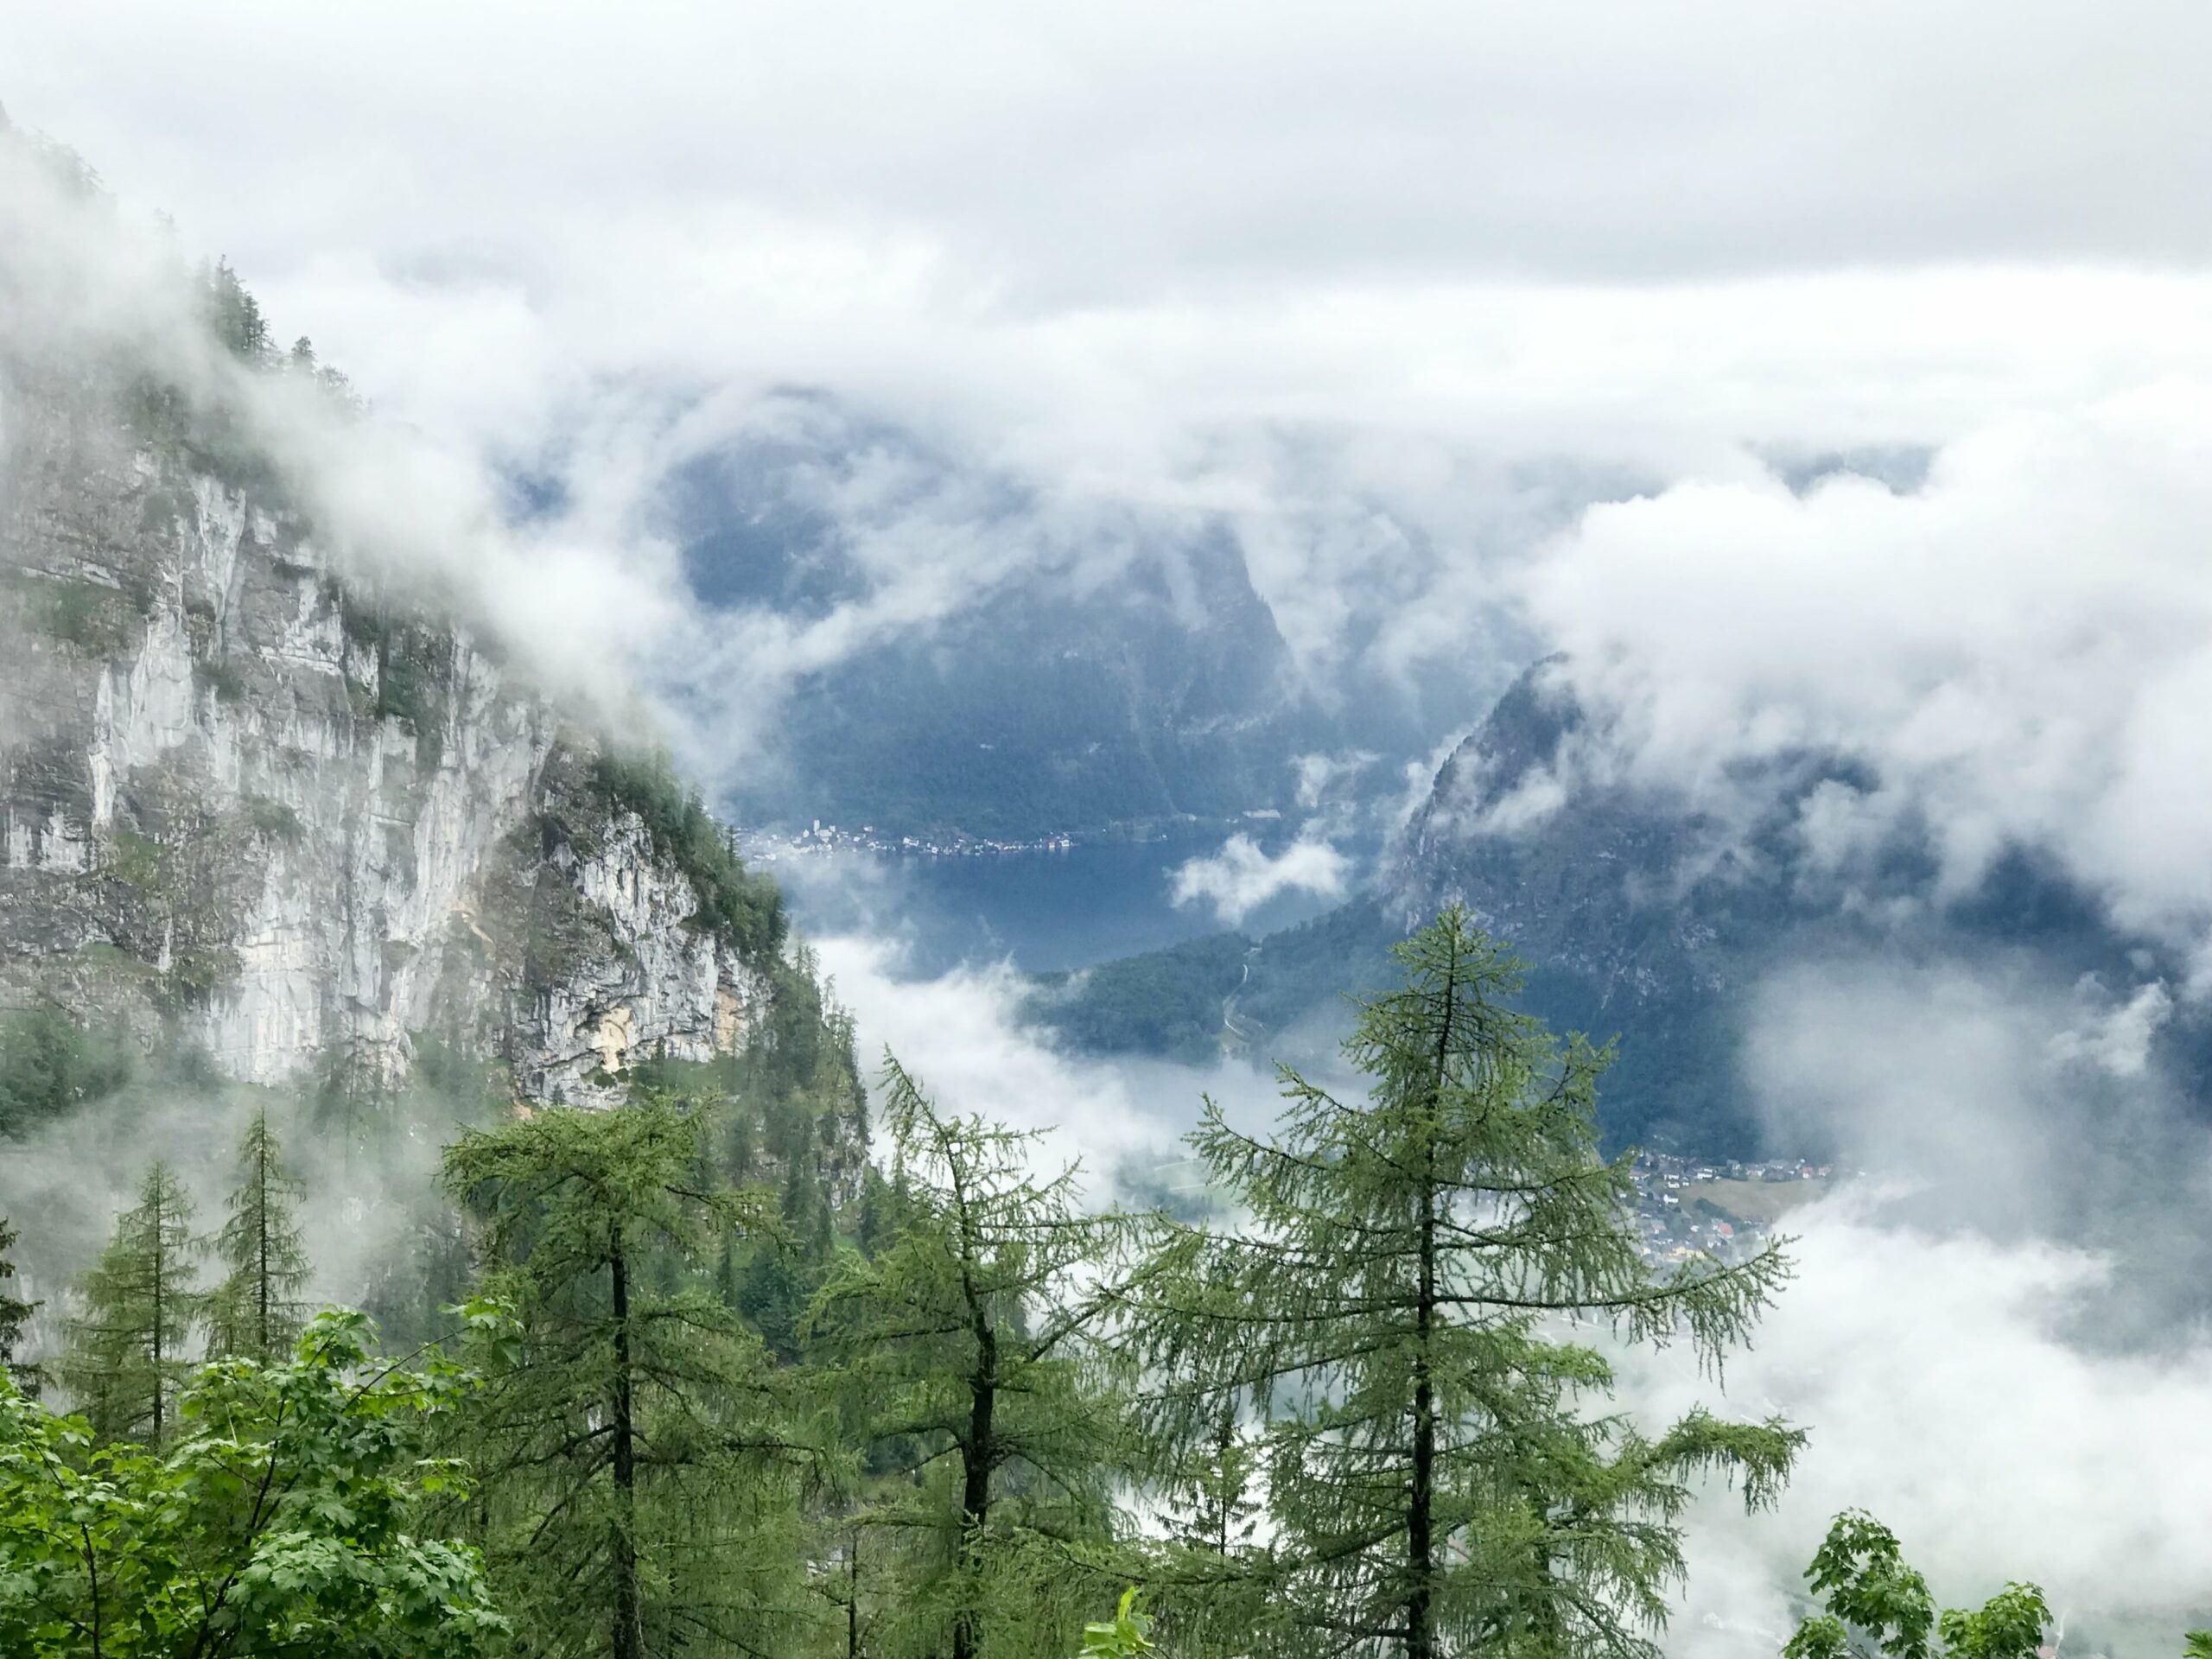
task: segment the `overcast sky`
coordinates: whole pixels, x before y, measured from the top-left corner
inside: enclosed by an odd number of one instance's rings
[[[388,408],[510,438],[578,381],[641,369],[825,384],[969,420],[1001,443],[1008,423],[1038,421],[1101,471],[1153,472],[1194,420],[1264,415],[1372,423],[1549,448],[1647,440],[1676,404],[1677,442],[1881,430],[1941,439],[1997,401],[2060,396],[2142,373],[2162,350],[2201,364],[2210,330],[2197,277],[2212,245],[2212,121],[2196,72],[2212,53],[2212,15],[2188,3],[1704,3],[936,5],[120,4],[92,3],[0,13],[0,95],[18,118],[74,143],[128,200],[174,214],[189,244],[226,252],[291,326],[323,339]]]

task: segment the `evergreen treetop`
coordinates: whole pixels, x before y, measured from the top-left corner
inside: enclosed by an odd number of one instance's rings
[[[271,1363],[287,1355],[307,1322],[308,1306],[302,1296],[312,1273],[295,1212],[305,1188],[286,1166],[264,1107],[249,1122],[239,1147],[239,1184],[228,1198],[226,1220],[213,1238],[214,1252],[230,1271],[207,1298],[207,1318],[211,1353]]]
[[[1260,1421],[1268,1506],[1276,1528],[1263,1568],[1287,1652],[1325,1632],[1335,1651],[1419,1658],[1501,1644],[1557,1654],[1645,1654],[1682,1562],[1674,1527],[1694,1473],[1716,1469],[1741,1478],[1749,1503],[1770,1500],[1802,1437],[1780,1423],[1728,1424],[1700,1410],[1653,1439],[1616,1414],[1586,1414],[1582,1402],[1608,1393],[1612,1370],[1598,1348],[1566,1338],[1569,1321],[1599,1320],[1626,1340],[1658,1344],[1684,1333],[1716,1368],[1787,1276],[1785,1258],[1771,1249],[1738,1264],[1702,1260],[1664,1278],[1643,1262],[1631,1228],[1630,1154],[1609,1162],[1597,1152],[1594,1094],[1609,1055],[1578,1035],[1561,1042],[1510,1003],[1522,973],[1510,952],[1455,907],[1396,948],[1406,983],[1366,1005],[1344,1052],[1371,1083],[1366,1098],[1351,1102],[1285,1068],[1286,1110],[1273,1137],[1246,1135],[1209,1101],[1192,1144],[1240,1218],[1230,1230],[1165,1224],[1157,1253],[1130,1293],[1130,1337],[1154,1376],[1147,1422],[1158,1446],[1190,1448],[1211,1443],[1226,1411],[1244,1408]]]
[[[24,1327],[41,1304],[25,1300],[0,1287],[0,1369],[13,1377],[19,1390],[28,1397],[36,1399],[42,1376],[35,1364],[16,1359],[16,1353],[22,1342]],[[0,1287],[12,1283],[16,1271],[7,1253],[16,1242],[16,1231],[0,1217]]]
[[[1075,1166],[1041,1178],[1030,1171],[1037,1136],[940,1110],[896,1060],[887,1056],[885,1111],[898,1173],[874,1255],[848,1255],[814,1301],[807,1330],[862,1404],[862,1434],[885,1478],[861,1517],[906,1564],[908,1594],[882,1621],[875,1639],[885,1652],[969,1658],[1062,1652],[1091,1590],[1066,1553],[1039,1548],[1111,1536],[1114,1483],[1127,1454],[1120,1401],[1098,1340],[1113,1304],[1099,1277],[1130,1231],[1127,1217],[1084,1211]]]
[[[175,1425],[174,1398],[188,1373],[187,1348],[202,1312],[203,1298],[197,1287],[198,1242],[192,1230],[194,1206],[167,1162],[156,1162],[143,1179],[137,1205],[118,1217],[115,1233],[82,1286],[83,1313],[70,1324],[70,1344],[60,1368],[61,1380],[102,1440],[130,1439],[158,1448]]]
[[[520,1338],[494,1360],[461,1430],[483,1484],[480,1515],[494,1576],[527,1639],[548,1650],[632,1659],[695,1642],[737,1653],[803,1651],[803,1632],[824,1612],[806,1590],[798,1491],[808,1449],[762,1341],[713,1290],[711,1271],[722,1230],[772,1230],[773,1210],[756,1195],[731,1194],[706,1176],[701,1118],[651,1096],[615,1111],[541,1110],[465,1136],[447,1152],[446,1183],[480,1221],[487,1290],[515,1309]]]

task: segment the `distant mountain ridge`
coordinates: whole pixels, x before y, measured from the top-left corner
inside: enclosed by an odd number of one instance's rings
[[[1554,663],[1528,671],[1446,759],[1370,891],[1327,917],[1260,940],[1224,934],[1044,984],[1031,1002],[1033,1017],[1079,1048],[1198,1056],[1225,1046],[1265,1052],[1341,1024],[1340,996],[1389,983],[1388,944],[1449,903],[1463,903],[1532,963],[1526,1004],[1557,1026],[1620,1039],[1620,1056],[1602,1096],[1602,1121],[1616,1140],[1657,1141],[1696,1152],[1741,1155],[1759,1150],[1759,1119],[1738,1061],[1750,997],[1766,976],[1790,963],[1873,953],[1899,963],[1929,963],[1958,952],[1983,963],[2012,963],[2062,982],[2090,974],[2114,992],[2178,969],[2139,940],[2113,931],[2092,899],[2025,851],[2008,853],[1963,899],[1935,901],[1936,869],[1924,842],[1907,831],[1868,865],[1840,874],[1808,861],[1798,830],[1802,804],[1823,783],[1866,784],[1866,770],[1847,758],[1802,753],[1737,782],[1724,811],[1575,766],[1571,755],[1588,718]],[[2168,1033],[2176,1059],[2190,1074],[2204,1071],[2205,1033],[2184,1019]],[[1236,1028],[1224,1026],[1224,1006],[1233,994]]]
[[[970,476],[904,432],[849,427],[825,414],[793,437],[749,439],[687,463],[668,480],[666,512],[696,593],[709,606],[761,608],[807,622],[884,598],[902,571],[857,542],[871,527],[887,541],[931,534],[1005,543],[1003,556],[974,561],[986,574],[929,618],[885,629],[824,667],[799,676],[777,719],[770,766],[749,769],[729,803],[747,822],[865,823],[906,835],[966,834],[1011,839],[1140,830],[1295,809],[1296,756],[1338,745],[1338,722],[1301,685],[1271,610],[1253,586],[1233,534],[1219,522],[1122,519],[1062,537],[1049,512],[1012,482]],[[958,497],[938,523],[939,497]]]

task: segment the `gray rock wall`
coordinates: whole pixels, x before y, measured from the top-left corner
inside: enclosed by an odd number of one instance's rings
[[[615,1099],[611,1077],[650,1052],[696,1059],[741,1045],[767,991],[760,966],[692,921],[698,897],[635,813],[590,797],[589,742],[464,630],[421,607],[346,579],[265,480],[221,477],[187,455],[135,436],[111,388],[17,367],[0,378],[0,1001],[56,995],[90,1017],[122,1020],[144,1036],[201,1041],[221,1070],[245,1081],[275,1083],[321,1063],[404,1070],[414,1033],[431,1029],[507,1060],[522,1097],[589,1103]]]

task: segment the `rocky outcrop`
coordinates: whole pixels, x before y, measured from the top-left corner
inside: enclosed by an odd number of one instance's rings
[[[245,1081],[274,1083],[322,1064],[401,1072],[418,1033],[432,1031],[506,1063],[520,1097],[587,1103],[615,1099],[620,1073],[649,1053],[698,1060],[742,1046],[769,993],[776,939],[772,896],[754,893],[770,924],[741,938],[701,889],[738,874],[702,867],[612,785],[598,747],[470,633],[425,608],[347,579],[302,518],[252,468],[220,469],[135,427],[114,389],[17,364],[0,377],[0,1001],[55,996],[86,1016],[202,1045],[219,1069]]]

